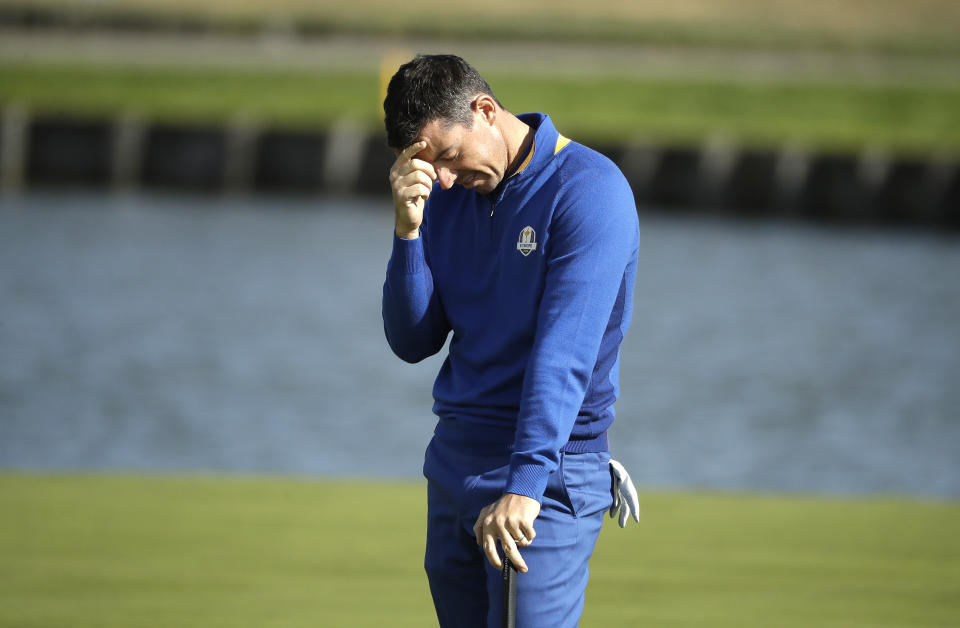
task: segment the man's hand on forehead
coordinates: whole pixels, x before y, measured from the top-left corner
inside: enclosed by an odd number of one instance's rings
[[[437,174],[434,167],[431,162],[424,153],[429,150],[429,142],[425,139],[420,139],[415,142],[403,150],[399,155],[396,163],[401,166],[404,172],[417,171],[421,171],[427,174],[431,181],[437,180]]]
[[[394,149],[394,152],[398,160],[410,159],[427,148],[428,142],[426,139],[422,138],[401,149]]]
[[[410,159],[425,148],[427,144],[426,140],[421,139],[414,142],[408,146],[402,149],[395,149],[395,153],[397,157],[398,162]]]
[[[413,154],[412,157],[430,163],[436,160],[437,154],[436,156],[437,151],[436,147],[432,146],[429,140],[425,138],[419,138],[410,148],[419,147]]]
[[[419,227],[422,221],[425,202],[431,192],[434,183],[437,179],[437,174],[432,164],[414,157],[427,146],[427,142],[421,139],[400,151],[390,171],[390,180],[396,212],[396,234],[402,238],[411,239],[417,237]]]

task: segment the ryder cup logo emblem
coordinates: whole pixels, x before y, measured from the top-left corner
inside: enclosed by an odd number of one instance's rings
[[[517,250],[520,251],[523,256],[528,256],[537,246],[535,239],[536,234],[533,228],[528,226],[521,231],[518,243],[517,244]]]

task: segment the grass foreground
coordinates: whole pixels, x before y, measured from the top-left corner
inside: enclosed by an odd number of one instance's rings
[[[436,623],[422,566],[426,491],[422,483],[339,481],[251,477],[21,474],[0,473],[0,627],[122,627],[361,626],[424,627]],[[621,530],[608,518],[592,563],[584,626],[812,626],[929,627],[960,625],[960,503],[888,498],[829,498],[792,496],[643,493],[643,523]]]

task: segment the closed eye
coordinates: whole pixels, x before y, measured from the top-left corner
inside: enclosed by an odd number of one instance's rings
[[[453,162],[458,158],[458,154],[451,150],[443,152],[439,157],[438,155],[437,161],[442,162]]]

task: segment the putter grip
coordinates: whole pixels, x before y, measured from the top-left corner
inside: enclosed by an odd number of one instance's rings
[[[503,628],[516,628],[516,600],[517,592],[516,569],[509,559],[504,558],[503,562],[502,579],[502,597],[503,601],[502,608],[503,612],[502,617],[502,624]]]

